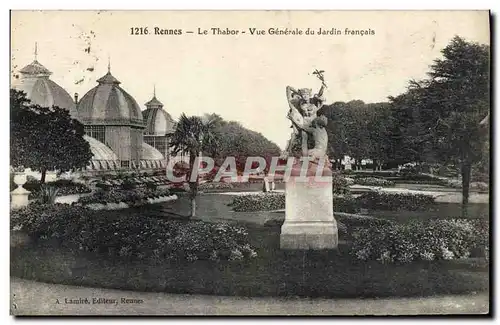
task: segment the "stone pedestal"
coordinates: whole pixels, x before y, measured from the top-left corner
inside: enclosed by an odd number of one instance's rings
[[[25,189],[21,186],[26,183],[26,175],[23,173],[16,173],[14,176],[14,183],[19,186],[11,192],[11,207],[12,209],[16,209],[21,208],[27,206],[29,202],[28,197],[30,193],[30,192]]]
[[[281,249],[313,250],[330,249],[336,249],[338,245],[338,233],[337,224],[333,214],[332,178],[330,169],[326,168],[321,180],[318,180],[313,170],[308,170],[306,177],[299,177],[299,172],[295,167],[290,177],[286,183],[286,196],[285,221],[281,228],[280,243]]]

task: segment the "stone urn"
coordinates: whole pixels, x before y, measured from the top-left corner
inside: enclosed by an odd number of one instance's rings
[[[26,183],[27,177],[23,170],[22,172],[14,172],[14,182],[18,187],[11,192],[11,209],[15,209],[24,207],[28,205],[28,197],[30,193],[22,186]]]

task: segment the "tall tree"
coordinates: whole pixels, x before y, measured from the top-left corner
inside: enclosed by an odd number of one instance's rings
[[[248,129],[242,126],[239,122],[231,121],[226,121],[216,114],[207,114],[203,117],[213,121],[213,132],[218,140],[218,149],[216,155],[214,156],[216,165],[220,166],[226,157],[235,157],[237,171],[243,171],[247,157],[264,157],[269,167],[272,157],[279,157],[281,150],[277,145],[269,140],[260,133]]]
[[[25,94],[16,90],[10,90],[10,120],[11,142],[10,150],[11,158],[11,165],[27,167],[41,172],[41,182],[45,183],[46,171],[51,170],[56,170],[60,172],[85,168],[90,162],[92,155],[88,142],[83,137],[84,131],[83,125],[71,117],[68,110],[54,106],[50,108],[42,107],[38,105],[31,105]]]
[[[372,104],[367,104],[369,114],[367,116],[368,121],[367,126],[368,140],[369,146],[367,150],[369,159],[370,157],[373,161],[373,169],[381,169],[382,165],[389,160],[389,152],[393,146],[392,141],[393,140],[389,132],[390,128],[390,117],[391,113],[389,103],[374,103]]]
[[[180,117],[175,130],[173,134],[170,135],[169,145],[172,149],[172,153],[175,154],[182,152],[189,155],[189,170],[187,175],[190,189],[191,209],[191,217],[196,216],[196,198],[198,190],[199,181],[197,176],[192,182],[191,175],[195,170],[194,166],[196,157],[197,158],[201,152],[209,152],[210,154],[214,154],[217,148],[217,139],[214,133],[214,128],[216,121],[206,117],[204,118],[196,116],[187,116],[183,113]]]
[[[466,206],[469,199],[469,191],[472,165],[483,159],[485,133],[480,123],[489,112],[490,108],[490,50],[489,46],[466,41],[457,35],[441,52],[443,57],[435,60],[431,67],[428,78],[419,82],[413,82],[406,93],[398,98],[392,100],[393,103],[406,105],[405,136],[413,136],[413,144],[412,149],[426,156],[444,163],[451,163],[460,166],[462,179],[463,199],[462,204]],[[414,115],[408,119],[408,110]]]

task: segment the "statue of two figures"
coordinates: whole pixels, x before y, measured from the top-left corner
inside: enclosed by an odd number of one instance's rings
[[[297,90],[288,85],[286,89],[286,94],[290,109],[288,113],[287,117],[292,123],[293,132],[285,150],[282,155],[282,159],[290,156],[299,157],[308,157],[311,162],[317,162],[322,159],[327,159],[328,135],[326,129],[328,119],[324,116],[318,116],[317,114],[325,101],[323,94],[326,87],[323,71],[314,70],[313,74],[321,81],[321,87],[316,94],[312,95],[312,89],[304,88]]]
[[[290,178],[285,183],[285,220],[281,228],[280,241],[280,249],[303,250],[313,250],[336,249],[338,245],[338,229],[333,213],[332,173],[327,155],[328,137],[326,128],[327,124],[326,117],[318,113],[324,102],[323,93],[326,87],[323,72],[317,70],[313,73],[322,82],[321,87],[317,94],[312,95],[312,89],[302,89],[296,90],[289,86],[287,88],[287,97],[290,107],[288,118],[292,123],[293,133],[282,158],[292,157],[300,158],[300,162],[295,159],[290,171]]]

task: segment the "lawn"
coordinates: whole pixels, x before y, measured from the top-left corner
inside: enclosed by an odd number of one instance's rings
[[[345,297],[394,297],[425,296],[487,291],[489,287],[489,268],[484,259],[470,259],[451,261],[413,262],[409,264],[383,264],[378,261],[360,261],[349,254],[351,235],[340,232],[340,248],[335,251],[284,251],[279,249],[280,226],[265,227],[265,221],[271,218],[282,218],[284,214],[267,211],[247,212],[234,212],[228,204],[233,201],[233,196],[216,193],[205,193],[198,196],[198,220],[209,222],[223,221],[243,225],[248,229],[250,244],[255,247],[258,255],[255,259],[240,261],[221,261],[199,260],[192,262],[174,262],[143,259],[135,259],[71,250],[51,241],[41,240],[11,249],[11,275],[44,282],[130,290],[178,293],[191,293],[234,296],[266,296]],[[186,217],[191,210],[188,197],[181,195],[177,201],[166,204],[158,204],[115,211],[103,211],[102,216],[111,219],[120,219],[124,223],[134,218],[173,218],[188,221]],[[461,215],[460,203],[438,203],[433,211],[367,211],[368,215],[400,222],[417,219],[444,218],[455,218]],[[489,206],[485,204],[470,204],[469,217],[489,220]],[[262,184],[253,184],[232,191],[245,190],[258,190]]]
[[[257,248],[258,258],[243,262],[217,262],[201,260],[189,263],[175,264],[145,260],[131,260],[88,253],[75,253],[47,241],[43,241],[11,249],[11,275],[18,277],[46,282],[97,287],[145,291],[241,296],[296,296],[319,297],[358,297],[423,296],[461,293],[489,290],[489,274],[487,264],[478,265],[448,261],[411,263],[406,265],[389,264],[385,265],[376,261],[366,262],[357,261],[348,254],[348,247],[345,243],[340,245],[338,251],[310,252],[287,252],[279,249],[279,227],[265,227],[254,224],[247,224],[251,244]]]

